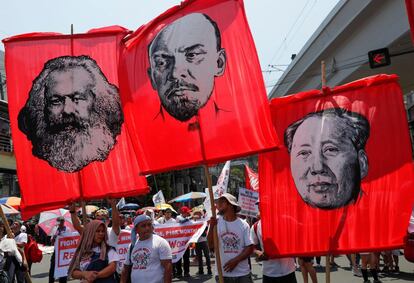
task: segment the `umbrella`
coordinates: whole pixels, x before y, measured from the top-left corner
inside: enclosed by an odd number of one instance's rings
[[[21,201],[21,198],[12,196],[13,197],[6,197],[0,198],[0,204],[6,204],[13,207],[17,209],[19,209]]]
[[[121,210],[137,210],[139,207],[139,205],[134,203],[128,203],[126,204],[119,209]]]
[[[65,220],[65,225],[69,231],[75,231],[72,222],[69,210],[63,209],[56,209],[54,210],[46,211],[41,213],[40,216],[38,224],[44,231],[47,235],[52,235],[52,232],[53,234],[55,230],[54,228],[58,225],[57,220],[58,217],[62,216]]]
[[[95,211],[99,210],[99,207],[94,205],[87,205],[85,206],[86,212],[86,214],[89,215],[93,214]],[[82,212],[82,208],[81,207],[77,209],[78,213],[79,211]]]
[[[10,206],[6,204],[1,204],[1,207],[5,215],[16,215],[20,213],[20,212],[11,206]]]
[[[167,209],[167,208],[171,209],[174,213],[178,214],[170,204],[158,204],[160,205],[156,205],[156,209],[163,210]]]
[[[184,202],[189,201],[195,199],[205,198],[206,196],[206,194],[202,192],[191,192],[177,197],[169,201],[169,203],[176,202]]]

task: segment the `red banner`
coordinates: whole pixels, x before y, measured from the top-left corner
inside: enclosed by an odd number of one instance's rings
[[[405,0],[407,13],[410,27],[411,32],[411,36],[413,43],[414,41],[414,0]]]
[[[258,174],[251,169],[246,163],[245,165],[245,178],[246,188],[251,190],[258,191],[259,189],[259,179]]]
[[[42,211],[60,207],[68,202],[79,199],[83,193],[83,199],[92,199],[144,194],[148,190],[145,177],[139,177],[139,167],[126,129],[118,92],[118,64],[121,47],[120,41],[129,32],[121,27],[110,27],[91,31],[87,34],[67,35],[40,33],[21,35],[4,40],[10,118],[14,147],[16,156],[19,182],[22,196],[22,209],[23,217],[28,217]]]
[[[174,7],[139,29],[127,39],[120,70],[120,86],[126,122],[129,128],[141,168],[145,174],[193,166],[204,163],[213,164],[246,155],[273,149],[278,145],[270,118],[266,94],[255,46],[247,23],[242,0],[197,0],[185,1],[179,6]]]
[[[260,177],[260,207],[262,219],[265,249],[271,256],[334,254],[392,249],[402,247],[414,199],[414,177],[411,146],[408,125],[401,91],[395,75],[378,75],[324,91],[314,90],[271,100],[272,118],[278,134],[284,137],[285,147],[278,151],[259,155]]]

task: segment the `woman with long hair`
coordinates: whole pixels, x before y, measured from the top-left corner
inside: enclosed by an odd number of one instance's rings
[[[4,223],[2,222],[0,222],[0,240],[4,238],[7,234]]]
[[[81,282],[88,283],[116,283],[115,274],[117,261],[119,261],[119,257],[115,249],[107,244],[108,238],[106,225],[101,221],[97,220],[93,220],[84,227],[79,243],[73,258],[70,264],[68,273],[72,278],[81,280]]]

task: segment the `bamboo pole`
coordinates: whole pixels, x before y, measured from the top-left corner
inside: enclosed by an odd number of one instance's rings
[[[325,61],[321,61],[321,78],[322,88],[325,87],[326,87],[326,66]],[[330,283],[330,256],[329,252],[326,256],[326,266],[325,270],[326,274],[326,283]]]
[[[83,196],[82,181],[80,172],[78,172],[79,191],[80,193],[80,200],[82,215],[82,221],[83,225],[86,225],[87,221],[86,207],[86,203]],[[72,23],[70,28],[71,34],[71,56],[74,56],[73,44],[74,26]]]
[[[217,226],[216,224],[214,227],[213,233],[214,243],[214,248],[216,263],[218,274],[219,279],[219,283],[223,283],[223,274],[221,262],[220,251],[218,235]],[[216,218],[216,211],[214,201],[214,196],[212,187],[212,183],[211,176],[209,172],[208,167],[207,165],[204,165],[205,176],[206,176],[209,194],[211,210],[213,219],[214,218]]]
[[[326,79],[326,66],[325,61],[321,61],[321,77],[322,87],[325,87],[327,82]]]

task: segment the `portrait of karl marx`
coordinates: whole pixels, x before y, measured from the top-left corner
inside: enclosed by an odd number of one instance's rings
[[[206,105],[209,100],[213,90],[215,78],[224,75],[226,63],[226,52],[221,46],[221,38],[220,31],[217,25],[209,16],[199,13],[192,13],[178,19],[164,27],[155,37],[148,46],[149,66],[148,73],[153,89],[157,91],[162,107],[174,118],[182,122],[187,121],[196,115],[200,109]]]
[[[291,173],[297,190],[303,201],[312,206],[323,209],[333,209],[345,206],[356,201],[361,194],[361,181],[368,173],[368,159],[365,148],[370,132],[370,126],[368,120],[360,114],[341,108],[331,108],[309,114],[288,126],[284,135],[285,144],[290,155],[290,161]]]
[[[78,171],[93,161],[105,161],[116,142],[116,137],[120,134],[123,121],[123,116],[117,87],[108,81],[94,59],[87,56],[62,56],[50,60],[46,62],[42,71],[34,81],[25,105],[21,110],[18,116],[18,126],[31,142],[33,155],[48,162],[52,166],[62,171],[69,172],[74,172]]]

